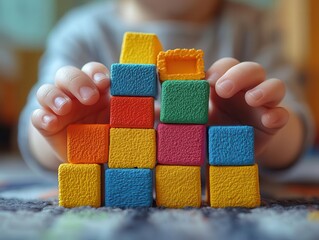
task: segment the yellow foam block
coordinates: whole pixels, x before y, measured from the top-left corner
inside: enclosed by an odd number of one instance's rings
[[[154,168],[156,161],[156,133],[154,129],[141,129],[119,128],[110,128],[110,135],[109,158],[108,166],[111,168]]]
[[[161,81],[170,80],[200,80],[205,78],[204,63],[203,56],[204,54],[202,50],[190,49],[174,49],[176,50],[161,51],[158,55],[157,65],[159,73],[159,77]]]
[[[147,33],[140,33],[126,32],[123,38],[122,48],[120,58],[120,63],[146,64],[157,64],[157,57],[158,53],[162,50],[162,46],[158,38],[155,34]]]
[[[227,207],[244,207],[251,208],[260,206],[260,198],[259,185],[258,168],[257,164],[250,166],[209,166],[209,177],[208,192],[209,196],[208,198],[210,206],[218,208]]]
[[[59,192],[59,205],[65,207],[71,208],[72,207],[86,206],[99,207],[101,206],[101,166],[97,164],[70,164],[66,163],[60,165],[58,170]]]
[[[172,208],[195,207],[201,207],[201,188],[200,167],[196,166],[183,166],[161,165],[157,165],[155,174],[156,178],[156,202],[157,206],[160,206]]]

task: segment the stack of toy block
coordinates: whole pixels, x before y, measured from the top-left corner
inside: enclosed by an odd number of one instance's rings
[[[208,131],[208,151],[209,159],[207,189],[208,204],[212,207],[246,207],[250,208],[260,206],[259,180],[258,175],[258,166],[254,162],[254,131],[253,127],[247,126],[211,126]]]
[[[58,171],[59,187],[59,205],[65,207],[74,207],[85,206],[100,207],[102,202],[101,197],[101,193],[102,189],[101,184],[101,175],[103,164],[107,162],[108,154],[109,128],[109,124],[74,124],[67,127],[67,151],[68,163],[61,164]]]
[[[154,128],[154,99],[157,94],[157,81],[156,58],[158,54],[162,49],[160,42],[155,34],[129,33],[125,33],[123,41],[120,62],[111,66],[111,87],[110,114],[110,139],[108,168],[105,172],[105,206],[116,207],[148,207],[152,206],[153,200],[153,171],[156,161],[156,132]]]
[[[161,206],[174,208],[193,207],[200,207],[201,203],[201,184],[200,169],[205,159],[206,153],[206,129],[205,125],[208,119],[208,110],[209,84],[204,79],[205,75],[204,70],[203,52],[201,50],[189,49],[176,49],[159,53],[157,65],[162,86],[161,102],[160,123],[157,129],[157,158],[158,164],[156,167],[156,202],[157,206]]]
[[[125,33],[123,40],[120,62],[111,66],[110,124],[74,124],[67,127],[67,155],[69,163],[61,164],[59,168],[59,205],[65,207],[91,206],[98,207],[102,205],[104,196],[105,207],[151,207],[153,202],[153,169],[157,161],[155,180],[157,206],[176,208],[201,207],[201,167],[206,157],[206,125],[208,118],[209,84],[205,79],[203,51],[193,49],[179,49],[162,51],[162,46],[155,34],[135,33]],[[209,164],[207,168],[207,190],[208,204],[212,207],[256,207],[260,205],[258,168],[254,161],[254,128],[249,126],[211,126],[208,130],[208,152]],[[157,70],[162,84],[160,122],[157,128],[157,140],[154,126],[154,98],[156,98],[158,77]],[[102,166],[108,162],[105,172]]]

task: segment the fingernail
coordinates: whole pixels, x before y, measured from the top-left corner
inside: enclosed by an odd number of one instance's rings
[[[220,77],[220,75],[216,72],[215,72],[211,74],[207,80],[210,84],[215,84],[216,82]]]
[[[263,96],[263,92],[259,89],[256,89],[248,91],[248,94],[256,101],[262,98]]]
[[[45,125],[46,124],[50,123],[53,119],[53,117],[49,115],[45,115],[42,117],[42,121]]]
[[[105,73],[107,74],[101,73],[95,73],[93,77],[93,80],[97,83],[107,79],[109,79],[109,74]]]
[[[267,118],[266,116],[267,121],[271,124],[274,124],[278,122],[278,120],[279,120],[277,115],[271,114],[267,114]]]
[[[231,92],[231,91],[234,87],[234,85],[232,81],[228,80],[226,80],[222,81],[223,82],[217,84],[217,87],[223,91],[223,92],[227,93]]]
[[[54,100],[54,104],[56,109],[61,109],[62,107],[67,101],[65,98],[61,97],[56,97]]]
[[[83,100],[86,100],[90,98],[94,95],[95,95],[96,91],[90,87],[84,86],[79,89],[79,94]]]

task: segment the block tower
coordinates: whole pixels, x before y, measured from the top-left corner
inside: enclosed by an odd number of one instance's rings
[[[260,199],[259,186],[258,169],[257,164],[254,163],[254,131],[253,127],[247,126],[213,126],[208,128],[208,146],[209,164],[208,168],[207,195],[208,204],[212,207],[246,207],[251,208],[260,206]]]
[[[105,172],[105,206],[114,207],[148,207],[152,206],[153,200],[153,171],[156,161],[156,132],[154,128],[154,99],[157,94],[157,72],[156,67],[157,55],[162,49],[161,44],[155,34],[133,33],[126,33],[123,39],[120,63],[111,65],[111,87],[110,114],[110,139],[108,168]]]
[[[200,169],[206,158],[206,143],[208,142],[207,190],[208,204],[212,207],[260,207],[258,168],[254,161],[254,129],[249,126],[211,126],[206,133],[208,115],[209,84],[205,79],[203,51],[193,49],[179,49],[163,51],[160,42],[155,34],[135,33],[125,33],[123,40],[120,61],[111,66],[110,124],[72,124],[67,129],[67,153],[68,163],[61,164],[58,171],[59,185],[59,205],[65,207],[73,207],[86,206],[99,207],[104,204],[109,207],[151,207],[153,202],[153,170],[157,160],[158,164],[155,169],[156,205],[171,208],[201,207],[201,184]],[[162,87],[160,121],[156,132],[154,128],[154,99],[157,93],[158,72]],[[108,163],[105,172],[103,166]]]
[[[209,87],[207,81],[203,80],[205,76],[204,69],[203,53],[201,50],[189,49],[177,49],[159,52],[157,65],[162,86],[160,122],[157,129],[157,158],[158,164],[156,167],[156,202],[157,206],[161,206],[174,208],[193,207],[200,207],[201,203],[201,186],[200,167],[204,162],[206,154],[206,125],[208,118],[208,109]]]
[[[68,163],[61,164],[58,171],[59,189],[59,205],[65,207],[76,207],[85,206],[100,207],[102,202],[101,197],[101,180],[103,164],[107,162],[108,157],[109,125],[107,124],[74,124],[67,127],[67,153]]]

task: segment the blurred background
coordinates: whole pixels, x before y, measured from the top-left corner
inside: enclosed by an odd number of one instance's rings
[[[67,11],[76,6],[94,1],[83,0],[0,0],[0,161],[9,153],[18,154],[16,139],[17,125],[19,114],[25,103],[27,95],[31,87],[37,79],[38,62],[44,50],[46,39],[50,31],[56,23]],[[234,0],[232,1],[243,2],[256,6],[260,8],[273,10],[278,21],[276,22],[281,26],[285,44],[285,53],[297,69],[303,71],[305,91],[308,100],[314,114],[315,122],[319,126],[319,87],[319,1],[315,0]],[[317,144],[319,138],[317,132]]]

